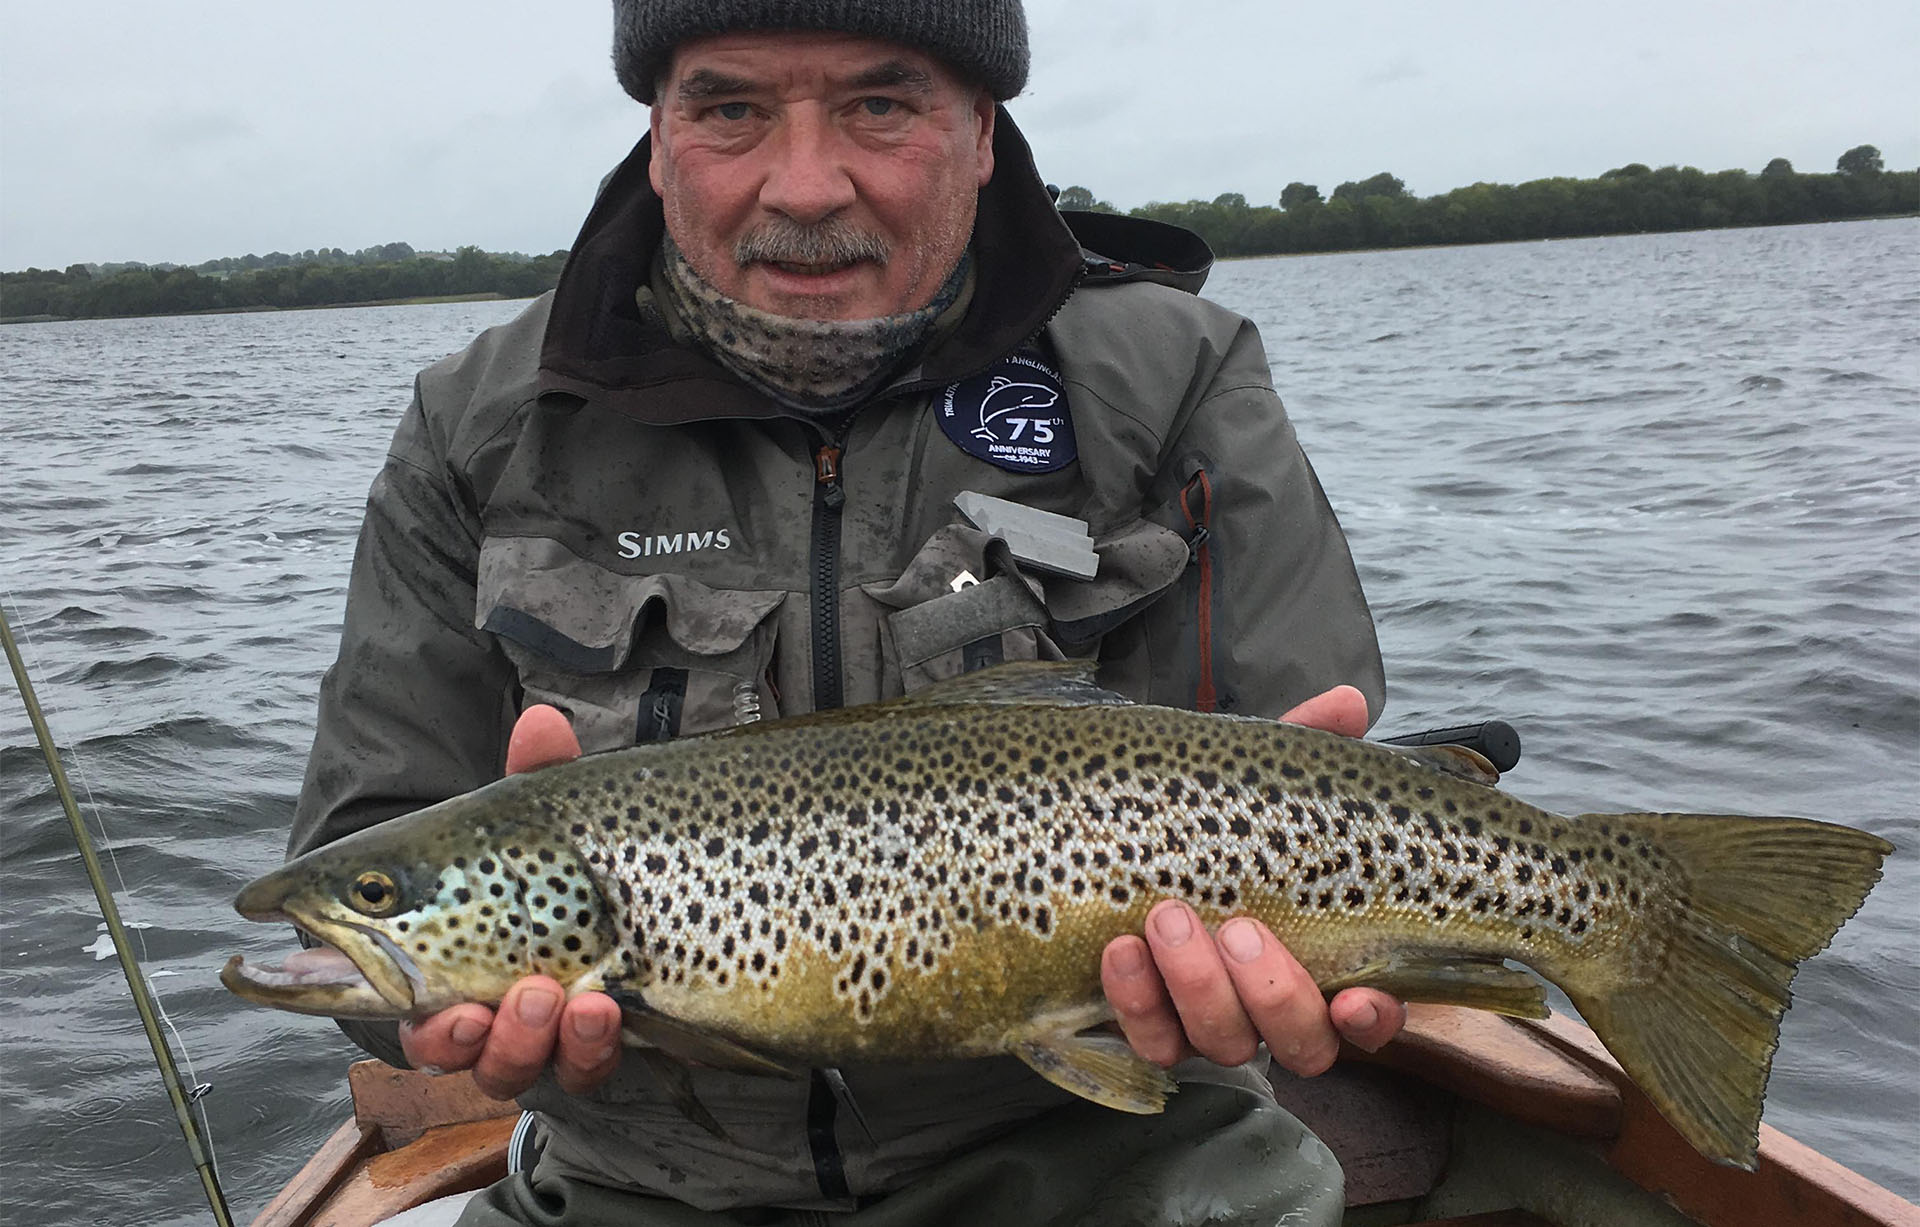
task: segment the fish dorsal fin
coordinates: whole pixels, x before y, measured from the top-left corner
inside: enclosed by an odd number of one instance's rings
[[[1465,746],[1445,744],[1414,747],[1387,745],[1382,746],[1410,758],[1435,771],[1489,786],[1497,784],[1500,778],[1499,770],[1482,754]]]
[[[990,667],[929,685],[892,702],[904,708],[942,707],[979,704],[1073,706],[1130,704],[1129,698],[1097,686],[1094,678],[1099,662],[1091,660],[1019,661]]]

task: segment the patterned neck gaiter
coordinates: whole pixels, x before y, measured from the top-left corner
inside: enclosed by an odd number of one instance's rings
[[[811,414],[829,414],[849,408],[874,393],[892,377],[919,346],[938,317],[957,301],[966,287],[972,258],[965,253],[928,306],[908,313],[865,320],[827,321],[791,318],[756,309],[725,295],[698,274],[668,235],[664,236],[661,250],[666,286],[680,320],[700,343],[744,382],[786,405]]]

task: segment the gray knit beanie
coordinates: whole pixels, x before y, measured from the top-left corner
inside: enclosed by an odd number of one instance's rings
[[[1029,61],[1027,31],[1021,0],[614,0],[614,66],[621,85],[636,100],[652,106],[659,77],[666,71],[676,46],[691,38],[734,31],[770,29],[830,30],[884,39],[930,53],[984,84],[998,101],[1016,96],[1026,83]]]

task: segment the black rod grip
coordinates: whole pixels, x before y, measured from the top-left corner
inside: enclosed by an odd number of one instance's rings
[[[1474,750],[1491,762],[1498,771],[1505,773],[1516,765],[1521,755],[1521,745],[1518,733],[1510,724],[1498,719],[1480,723],[1456,726],[1378,739],[1382,744],[1407,746],[1458,745]]]

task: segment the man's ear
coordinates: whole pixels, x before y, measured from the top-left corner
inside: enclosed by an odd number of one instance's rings
[[[977,186],[983,188],[990,182],[994,168],[993,144],[995,119],[997,112],[997,105],[989,92],[983,89],[977,94],[973,109],[978,127],[976,155],[979,168]]]
[[[649,129],[650,141],[649,178],[655,194],[664,196],[663,177],[663,164],[662,117],[666,106],[656,94],[656,102],[650,109]]]

